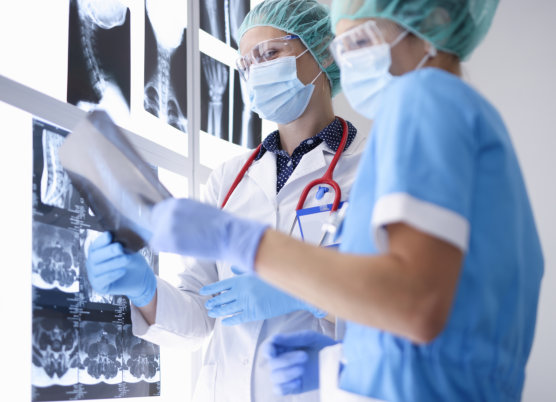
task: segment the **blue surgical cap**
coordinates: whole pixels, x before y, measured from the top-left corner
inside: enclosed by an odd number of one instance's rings
[[[281,30],[289,34],[294,34],[298,36],[317,62],[326,75],[330,83],[332,96],[336,95],[341,90],[340,79],[340,72],[329,49],[329,45],[334,38],[332,30],[329,9],[315,0],[265,0],[254,8],[248,13],[239,29],[239,36],[240,40],[248,29],[259,26],[270,26]]]
[[[483,39],[490,27],[498,4],[498,0],[333,0],[331,13],[332,17],[333,30],[340,19],[376,18],[391,20],[415,34],[432,43],[437,49],[458,55],[461,60],[465,60]]]

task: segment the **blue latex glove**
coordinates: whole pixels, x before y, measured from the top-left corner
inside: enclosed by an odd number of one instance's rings
[[[140,307],[149,303],[154,296],[157,284],[154,273],[141,253],[127,254],[120,243],[112,242],[112,235],[108,232],[104,232],[91,244],[86,264],[89,281],[95,291],[101,294],[126,295],[134,305]]]
[[[270,377],[274,385],[274,391],[280,395],[296,394],[314,390],[319,387],[319,362],[318,357],[319,351],[325,347],[333,345],[337,343],[334,339],[320,333],[313,331],[302,331],[293,333],[274,335],[264,348],[264,352],[269,361],[269,365],[271,369]]]
[[[326,313],[274,287],[252,274],[244,274],[207,285],[200,289],[200,295],[216,295],[205,303],[209,316],[215,318],[230,316],[221,322],[226,325],[233,325],[270,318],[300,310],[307,310],[318,318],[326,317]],[[232,271],[237,274],[237,267],[232,267]]]
[[[151,220],[153,235],[149,243],[155,250],[175,253],[203,259],[218,260],[226,261],[241,268],[245,271],[252,271],[258,246],[267,225],[258,222],[240,218],[215,207],[190,199],[180,199],[170,198],[155,205],[152,211]]]

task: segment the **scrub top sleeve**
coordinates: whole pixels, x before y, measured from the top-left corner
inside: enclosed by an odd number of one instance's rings
[[[403,77],[385,92],[383,110],[373,130],[375,144],[374,153],[376,172],[375,203],[371,224],[377,247],[384,253],[388,247],[385,226],[392,223],[403,222],[454,245],[465,252],[468,247],[476,147],[473,106],[466,101],[465,93],[460,87],[461,81],[455,77],[445,80],[443,75],[439,77],[434,74],[413,74],[408,78]]]

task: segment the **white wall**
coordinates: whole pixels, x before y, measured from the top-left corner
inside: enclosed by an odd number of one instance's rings
[[[556,61],[556,0],[501,0],[491,29],[486,38],[468,62],[464,64],[465,78],[490,100],[500,111],[510,131],[526,181],[543,247],[545,259],[545,274],[542,286],[535,340],[527,369],[527,375],[523,398],[525,402],[556,401],[556,321],[554,311],[556,304],[556,186]],[[349,119],[360,129],[369,127],[369,122],[351,111],[343,95],[334,100],[337,113]],[[322,3],[331,4],[327,0]]]
[[[501,112],[509,128],[522,168],[528,188],[542,242],[545,259],[545,275],[543,280],[535,339],[527,370],[527,376],[523,400],[533,402],[556,401],[556,348],[553,343],[556,338],[556,323],[553,310],[556,304],[556,159],[553,154],[556,149],[556,43],[556,26],[553,19],[556,14],[556,2],[552,0],[533,0],[526,2],[519,0],[502,0],[491,30],[484,42],[476,52],[466,67],[469,81],[479,89]]]

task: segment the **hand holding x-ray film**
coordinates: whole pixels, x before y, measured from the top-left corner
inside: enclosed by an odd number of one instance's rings
[[[74,186],[88,203],[104,229],[113,233],[114,241],[120,242],[128,251],[137,251],[147,245],[151,233],[150,222],[151,209],[157,203],[172,196],[169,192],[159,181],[152,169],[139,155],[121,131],[112,121],[106,112],[97,110],[90,113],[80,122],[68,136],[59,150],[59,157]]]

